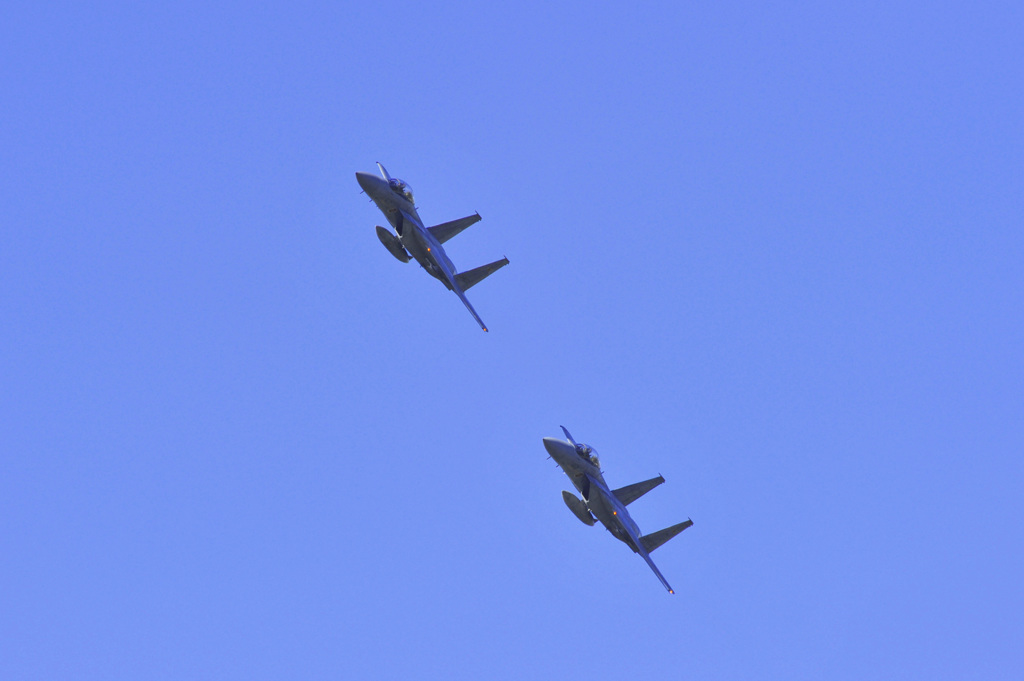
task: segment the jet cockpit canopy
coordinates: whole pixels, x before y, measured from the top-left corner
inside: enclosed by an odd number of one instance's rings
[[[397,178],[390,178],[388,181],[389,187],[396,193],[402,196],[411,203],[415,203],[413,197],[413,193],[411,187],[403,181]]]
[[[579,456],[599,469],[600,469],[599,459],[596,450],[589,446],[583,443],[576,444],[576,450]]]

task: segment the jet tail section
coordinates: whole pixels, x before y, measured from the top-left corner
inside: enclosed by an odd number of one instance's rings
[[[459,288],[465,291],[488,276],[509,263],[507,257],[502,259],[458,274],[454,277]]]
[[[686,529],[693,525],[692,520],[688,520],[683,522],[650,534],[641,536],[640,541],[644,549],[648,552],[652,552],[659,547]]]
[[[486,326],[466,297],[461,289],[457,287],[452,288],[462,301],[468,310],[480,326],[486,333],[488,330]]]
[[[649,553],[643,552],[641,555],[669,593],[674,595],[674,591],[650,557]]]
[[[613,491],[614,496],[624,505],[628,505],[654,488],[666,481],[661,475],[655,478],[623,487]]]
[[[455,236],[468,227],[474,224],[482,219],[478,212],[473,215],[444,223],[428,228],[428,231],[442,244]]]

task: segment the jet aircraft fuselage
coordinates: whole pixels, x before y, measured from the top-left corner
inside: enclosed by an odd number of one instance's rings
[[[393,256],[403,262],[413,258],[429,273],[457,295],[485,332],[487,328],[466,297],[465,291],[508,263],[507,257],[463,273],[459,273],[442,246],[444,242],[480,220],[479,214],[430,227],[425,226],[418,213],[411,190],[406,183],[389,175],[382,165],[378,163],[382,178],[370,173],[356,172],[357,181],[363,190],[373,201],[385,216],[397,235],[382,227],[377,227],[377,236]]]
[[[359,184],[382,212],[396,232],[407,252],[429,273],[451,289],[456,269],[441,245],[425,227],[411,199],[411,192],[405,193],[395,190],[389,182],[371,173],[357,172],[356,176]],[[404,187],[404,183],[396,185]]]
[[[665,482],[661,476],[614,490],[610,489],[603,476],[596,453],[592,448],[584,444],[576,443],[566,429],[562,427],[568,441],[545,436],[543,443],[550,456],[566,474],[584,498],[578,499],[569,492],[563,492],[563,500],[576,517],[587,525],[593,525],[596,519],[614,536],[643,558],[670,594],[674,592],[651,558],[650,553],[693,524],[691,519],[648,535],[643,535],[627,510],[627,505],[655,487]]]
[[[588,508],[593,514],[611,534],[629,546],[634,552],[639,552],[638,539],[641,531],[629,514],[625,506],[611,492],[598,466],[594,462],[596,455],[582,456],[572,444],[555,438],[547,437],[543,440],[546,450],[571,480],[576,488],[583,496]]]

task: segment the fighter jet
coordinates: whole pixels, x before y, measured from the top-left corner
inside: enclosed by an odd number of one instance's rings
[[[576,517],[590,527],[598,520],[617,538],[643,557],[670,594],[674,594],[673,590],[650,558],[650,553],[693,524],[691,519],[648,535],[642,535],[638,527],[628,514],[626,506],[666,480],[660,476],[611,491],[603,477],[596,451],[588,445],[575,442],[565,427],[560,426],[569,442],[549,437],[543,438],[544,446],[550,455],[569,477],[582,496],[582,500],[568,491],[562,491],[563,500]]]
[[[411,188],[401,180],[390,176],[382,164],[377,162],[383,180],[370,173],[356,172],[356,178],[360,186],[384,214],[398,235],[381,226],[376,227],[377,236],[390,253],[402,263],[414,259],[429,273],[457,294],[484,331],[488,329],[465,296],[465,291],[510,262],[505,258],[459,274],[441,245],[482,218],[477,214],[431,227],[425,227],[417,212]]]

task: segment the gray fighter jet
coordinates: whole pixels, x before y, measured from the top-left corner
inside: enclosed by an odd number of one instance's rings
[[[691,519],[648,535],[642,535],[638,527],[628,514],[626,506],[665,481],[661,476],[611,491],[603,477],[595,450],[587,445],[576,443],[565,427],[561,426],[568,442],[550,437],[543,438],[544,445],[550,455],[569,477],[582,496],[582,500],[566,490],[562,493],[565,503],[577,518],[590,527],[598,520],[617,538],[625,543],[636,553],[640,554],[670,593],[675,593],[651,559],[650,553],[692,525]]]
[[[431,227],[425,227],[417,212],[411,188],[401,180],[390,176],[382,165],[377,162],[383,180],[370,173],[356,172],[357,182],[384,214],[398,235],[381,226],[376,227],[378,238],[391,254],[400,261],[407,262],[413,258],[430,274],[439,280],[449,289],[456,293],[485,332],[487,328],[466,297],[464,292],[508,263],[507,258],[464,272],[459,273],[444,251],[442,244],[482,218],[477,214]]]

